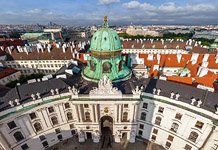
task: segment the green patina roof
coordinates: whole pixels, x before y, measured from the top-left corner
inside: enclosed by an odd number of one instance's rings
[[[91,43],[90,50],[105,52],[113,51],[117,51],[122,49],[122,48],[119,36],[118,35],[114,30],[109,28],[106,26],[99,29],[99,30],[95,32],[92,38]]]
[[[125,57],[121,55],[121,53],[117,51],[121,51],[122,49],[121,43],[118,35],[115,31],[109,28],[107,24],[107,18],[105,15],[104,20],[104,24],[102,28],[95,32],[92,38],[91,43],[90,49],[93,54],[94,55],[89,56],[88,60],[88,64],[84,70],[83,71],[83,77],[88,80],[96,81],[97,82],[98,81],[106,75],[108,78],[114,82],[117,82],[129,79],[130,78],[132,73],[130,69],[126,66],[125,61]],[[107,54],[107,57],[103,57],[106,56]],[[106,52],[108,53],[103,53]]]

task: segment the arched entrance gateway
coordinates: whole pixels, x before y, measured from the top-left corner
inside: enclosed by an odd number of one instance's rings
[[[113,118],[109,116],[103,116],[100,120],[100,127],[102,136],[101,140],[102,138],[102,143],[101,147],[103,148],[112,147],[113,135],[112,136],[113,132]]]

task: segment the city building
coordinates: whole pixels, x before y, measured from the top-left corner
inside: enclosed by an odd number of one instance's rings
[[[1,85],[5,85],[10,82],[16,80],[18,80],[21,75],[21,72],[12,68],[6,68],[0,67],[0,83]]]
[[[150,36],[159,37],[163,36],[163,34],[161,32],[153,30],[146,29],[141,26],[129,26],[126,31],[127,34],[135,36],[138,35],[142,35],[146,37],[146,36]]]
[[[150,78],[137,78],[132,73],[131,69],[122,54],[122,46],[119,38],[115,31],[108,28],[107,19],[105,16],[103,27],[96,31],[91,41],[90,52],[91,55],[87,56],[87,65],[78,59],[76,64],[71,62],[63,68],[55,78],[48,78],[48,76],[15,87],[0,96],[0,148],[4,150],[28,150],[26,149],[37,150],[46,149],[46,148],[71,137],[77,135],[79,142],[84,142],[88,139],[92,139],[94,143],[100,142],[100,139],[105,137],[109,134],[113,136],[113,140],[118,143],[122,140],[125,139],[132,143],[137,139],[145,139],[156,143],[162,145],[167,149],[178,150],[182,149],[189,150],[201,150],[217,149],[218,141],[218,104],[216,99],[218,94],[205,89],[201,89],[188,85],[161,79]],[[68,73],[69,69],[76,73]],[[149,60],[153,57],[149,55]]]

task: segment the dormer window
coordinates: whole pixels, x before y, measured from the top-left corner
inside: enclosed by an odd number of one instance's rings
[[[105,36],[104,38],[105,42],[107,39]]]
[[[115,40],[117,40],[117,37],[115,35]]]
[[[98,37],[94,37],[95,41],[97,38]]]

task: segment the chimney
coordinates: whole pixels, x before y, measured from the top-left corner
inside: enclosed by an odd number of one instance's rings
[[[36,100],[36,98],[34,94],[31,94],[32,99],[35,100]]]
[[[177,62],[180,63],[181,62],[182,54],[181,53],[177,53]]]
[[[200,107],[202,103],[201,99],[200,101],[199,99],[197,102],[197,107]]]
[[[192,97],[191,102],[192,100],[191,105],[195,105],[193,104],[197,101],[195,100],[197,99],[193,98]]]
[[[54,94],[55,96],[54,91],[52,88],[50,91],[53,97]]]
[[[70,86],[69,85],[68,89],[71,94],[72,92],[72,90]]]
[[[59,94],[59,91],[56,87],[55,92],[56,90],[56,94]]]
[[[175,95],[173,91],[172,90],[170,98],[173,99],[174,95]]]
[[[66,51],[66,44],[63,44],[62,49],[63,49],[63,53],[67,52]]]
[[[153,88],[153,94],[157,93],[156,92],[156,88]]]
[[[204,54],[203,61],[202,59],[203,62],[207,62],[209,57],[209,54]]]
[[[36,94],[39,100],[41,98],[40,93],[36,93]]]
[[[161,89],[158,89],[157,91],[157,95],[160,95]]]
[[[14,102],[13,101],[9,101],[9,105],[12,107],[14,107]]]
[[[175,100],[176,99],[177,101],[180,96],[179,92],[178,94],[177,92]]]
[[[159,54],[157,54],[157,56],[158,66],[160,63],[161,55]]]
[[[16,105],[20,105],[20,100],[19,99],[15,99],[15,101]]]
[[[11,48],[9,47],[7,47],[8,50],[11,55]]]

